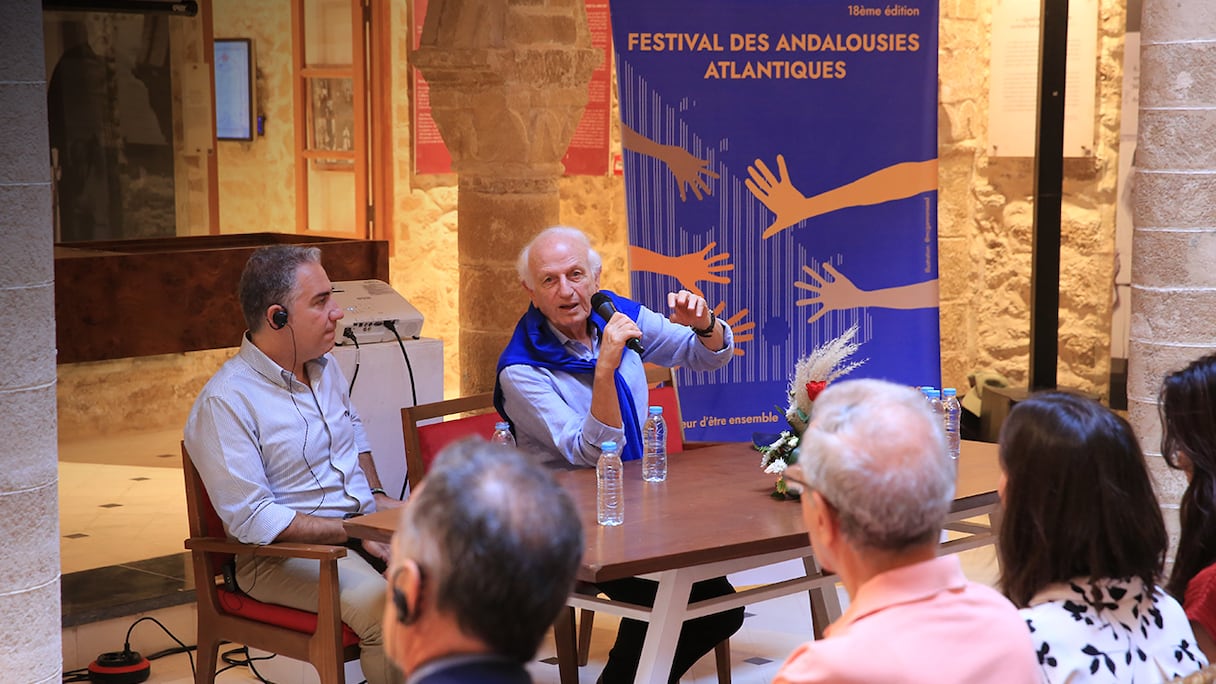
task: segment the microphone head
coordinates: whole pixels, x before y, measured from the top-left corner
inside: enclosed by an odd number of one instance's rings
[[[607,295],[601,291],[593,294],[590,301],[594,311],[607,321],[616,312],[614,304]]]

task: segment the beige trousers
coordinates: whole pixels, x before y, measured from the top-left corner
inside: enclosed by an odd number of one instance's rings
[[[382,620],[385,607],[386,579],[353,551],[338,561],[340,617],[361,639],[361,667],[368,684],[399,684],[405,678],[386,657],[382,636]],[[254,557],[243,555],[237,557],[237,582],[243,591],[257,600],[315,612],[318,604],[319,561],[305,559]]]

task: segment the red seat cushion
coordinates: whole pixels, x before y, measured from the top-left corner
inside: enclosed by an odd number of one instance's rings
[[[667,450],[669,454],[681,453],[684,448],[682,433],[682,427],[680,423],[679,402],[676,390],[673,386],[665,385],[649,389],[649,404],[653,406],[662,406],[667,429]]]
[[[461,438],[473,435],[478,435],[487,440],[493,435],[495,425],[500,419],[495,411],[421,426],[418,429],[418,435],[424,467],[424,473],[429,470],[434,459],[445,446]]]
[[[220,604],[226,613],[269,624],[307,634],[315,634],[317,626],[317,614],[279,605],[260,602],[244,594],[236,593],[223,589],[217,589]],[[344,648],[359,644],[359,637],[347,625],[342,624],[342,642]]]

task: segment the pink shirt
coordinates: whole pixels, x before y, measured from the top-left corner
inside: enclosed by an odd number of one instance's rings
[[[867,682],[986,683],[999,684],[1042,683],[1042,677],[1026,624],[1009,601],[993,589],[966,580],[957,556],[946,556],[881,573],[861,586],[844,615],[827,629],[825,639],[804,644],[786,659],[773,684],[804,684],[814,682]]]

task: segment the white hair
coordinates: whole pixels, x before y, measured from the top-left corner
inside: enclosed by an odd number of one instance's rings
[[[582,230],[572,227],[559,225],[548,228],[539,233],[521,249],[517,262],[517,272],[521,282],[530,289],[534,287],[529,261],[532,247],[539,242],[555,238],[562,238],[569,242],[585,247],[587,251],[587,258],[591,271],[595,274],[601,273],[602,265],[602,258],[598,252],[592,248],[590,240]]]
[[[954,498],[955,466],[947,451],[942,422],[917,390],[882,380],[862,379],[831,384],[814,402],[811,423],[801,439],[798,463],[804,472],[808,486],[819,493],[836,509],[844,536],[858,546],[897,552],[924,543],[935,543]]]

